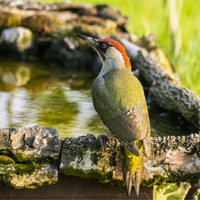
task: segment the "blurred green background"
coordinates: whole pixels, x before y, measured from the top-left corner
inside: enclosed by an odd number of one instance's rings
[[[199,20],[200,20],[200,0],[108,0],[71,0],[71,2],[89,4],[93,5],[100,4],[107,4],[118,9],[125,15],[129,17],[129,23],[127,27],[128,31],[135,34],[140,37],[147,32],[155,35],[158,44],[165,52],[175,67],[180,76],[184,86],[192,90],[200,96],[200,59],[198,55],[200,55],[200,47],[199,49],[200,42],[199,38],[200,32]],[[38,0],[38,1],[47,3],[58,2],[62,2],[62,0]]]

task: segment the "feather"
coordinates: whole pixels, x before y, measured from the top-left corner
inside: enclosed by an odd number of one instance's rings
[[[138,157],[134,155],[128,150],[126,148],[124,149],[125,155],[126,167],[124,168],[124,172],[125,176],[124,179],[127,189],[127,193],[129,197],[130,195],[132,184],[133,183],[134,183],[135,191],[137,196],[138,196],[140,191],[140,187],[143,170],[143,141],[136,141],[136,144],[139,150],[140,154],[140,156]]]
[[[141,181],[143,172],[143,159],[142,161],[143,157],[143,152],[142,150],[141,155],[139,159],[139,163],[137,168],[132,178],[136,193],[137,196],[139,196],[140,190]]]

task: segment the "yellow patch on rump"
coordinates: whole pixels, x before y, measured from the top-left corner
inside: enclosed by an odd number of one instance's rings
[[[129,170],[132,172],[136,171],[137,168],[139,164],[140,157],[138,157],[131,153],[128,149],[124,148],[125,152],[125,158],[126,164]],[[139,140],[135,141],[135,142],[140,152],[140,154],[143,149],[143,142],[142,140]]]

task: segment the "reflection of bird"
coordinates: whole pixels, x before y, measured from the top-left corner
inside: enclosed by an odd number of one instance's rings
[[[105,39],[99,40],[79,34],[75,35],[84,40],[88,43],[95,49],[102,60],[103,64],[102,68],[98,76],[93,83],[92,94],[94,106],[104,124],[119,141],[124,147],[126,165],[125,169],[125,181],[127,188],[128,195],[130,196],[131,189],[133,181],[136,190],[136,194],[139,195],[139,191],[141,182],[142,170],[142,151],[144,145],[147,156],[150,156],[150,129],[148,113],[146,102],[142,86],[136,77],[133,76],[130,63],[123,46],[117,41],[110,39]]]

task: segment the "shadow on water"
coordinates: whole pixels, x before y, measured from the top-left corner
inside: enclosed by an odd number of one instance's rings
[[[87,71],[70,70],[56,66],[49,66],[42,62],[35,62],[29,63],[10,61],[1,58],[0,63],[0,128],[3,128],[13,126],[29,126],[38,125],[47,127],[52,126],[58,130],[60,138],[71,137],[76,137],[90,133],[96,135],[104,133],[104,129],[100,120],[93,107],[91,95],[91,88],[95,75]],[[175,113],[168,112],[152,104],[149,109],[150,113],[152,136],[177,135],[185,135],[191,132],[196,132],[196,129],[190,124],[185,121],[182,117]]]

